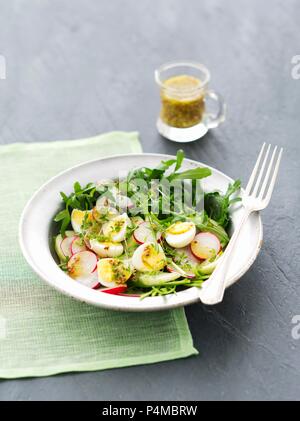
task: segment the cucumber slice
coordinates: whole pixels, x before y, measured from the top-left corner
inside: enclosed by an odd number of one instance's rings
[[[61,248],[61,243],[63,240],[63,239],[61,235],[62,234],[58,234],[55,238],[55,251],[61,262],[65,262],[66,261],[66,257],[64,255]]]
[[[65,256],[62,251],[61,247],[61,243],[63,240],[63,238],[60,233],[55,237],[54,248],[55,246],[55,251],[60,260],[61,263],[65,262],[67,260]],[[74,236],[75,234],[75,232],[71,230],[69,230],[65,232],[65,236],[68,237]]]
[[[221,256],[220,254],[213,262],[205,261],[198,266],[198,272],[202,275],[211,275],[215,269],[219,260],[219,259]]]
[[[181,277],[182,276],[178,273],[172,272],[174,273],[157,272],[159,273],[154,274],[150,274],[144,273],[139,274],[132,280],[135,284],[137,286],[142,287],[146,287],[159,286],[164,285]]]
[[[132,234],[126,241],[127,248],[137,248],[139,245],[135,240]]]

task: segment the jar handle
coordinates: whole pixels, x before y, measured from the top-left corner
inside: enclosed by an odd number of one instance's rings
[[[206,116],[207,119],[206,124],[207,128],[215,128],[225,121],[226,107],[226,105],[221,95],[213,91],[210,90],[206,92],[206,97],[208,97],[214,101],[218,102],[218,110],[216,114],[208,113]]]

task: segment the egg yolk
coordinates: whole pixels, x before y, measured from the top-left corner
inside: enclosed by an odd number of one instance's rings
[[[74,222],[80,226],[81,226],[84,220],[86,213],[86,211],[82,211],[77,209],[74,209],[72,213],[72,218]],[[92,213],[88,212],[87,215],[88,215],[87,218],[88,221],[92,221],[93,219]]]
[[[116,259],[108,259],[106,260],[104,259],[99,262],[98,269],[100,273],[101,271],[101,276],[108,282],[124,283],[128,280],[131,275],[131,273],[130,269],[125,266],[122,262]]]
[[[142,262],[143,260],[144,265],[150,269],[161,270],[165,265],[165,257],[163,252],[154,245],[153,244],[149,244],[144,250],[142,257]]]
[[[167,229],[167,233],[170,234],[177,235],[185,233],[191,229],[192,227],[193,229],[193,223],[189,222],[179,222],[172,225]]]

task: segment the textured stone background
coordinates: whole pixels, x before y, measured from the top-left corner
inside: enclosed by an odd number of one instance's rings
[[[153,69],[164,61],[186,58],[206,63],[212,74],[211,86],[223,94],[228,105],[228,116],[225,124],[208,134],[203,140],[185,147],[186,155],[216,167],[233,177],[247,178],[262,141],[269,141],[283,146],[285,151],[278,184],[270,208],[263,213],[264,231],[264,246],[254,266],[241,281],[227,292],[224,302],[212,309],[196,304],[186,309],[196,347],[201,351],[199,357],[152,365],[92,373],[68,374],[47,378],[0,382],[0,399],[299,399],[300,393],[300,342],[291,337],[292,316],[300,313],[299,259],[298,246],[300,232],[299,179],[300,140],[299,132],[300,81],[291,77],[291,58],[300,53],[300,5],[298,0],[246,0],[188,0],[139,0],[86,1],[82,0],[0,0],[0,52],[7,60],[7,80],[0,80],[0,140],[2,144],[20,141],[29,142],[82,137],[115,129],[126,130],[140,130],[144,151],[174,153],[178,146],[159,137],[154,124],[158,111],[158,94],[153,79]]]

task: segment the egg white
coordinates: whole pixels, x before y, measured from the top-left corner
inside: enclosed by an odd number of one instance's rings
[[[135,269],[142,272],[153,271],[157,271],[162,270],[166,263],[166,258],[164,252],[162,248],[159,244],[152,242],[146,242],[138,247],[134,252],[132,258],[132,264]],[[150,259],[148,258],[150,254]]]
[[[103,233],[105,237],[109,238],[112,242],[119,243],[125,240],[127,227],[130,226],[131,222],[127,214],[123,213],[122,215],[117,216],[103,225],[102,230]]]
[[[125,284],[130,277],[132,273],[130,266],[118,259],[114,258],[103,258],[98,261],[97,267],[98,279],[100,283],[104,286],[109,287],[114,287]]]
[[[110,257],[116,257],[121,256],[124,250],[123,245],[120,243],[104,242],[100,242],[95,239],[91,239],[90,242],[90,248],[99,256],[103,258]]]
[[[113,205],[112,201],[108,198],[104,196],[100,196],[97,200],[96,202],[96,206],[94,208],[95,219],[98,220],[102,218],[103,216],[110,220],[119,215],[119,213],[115,207]]]
[[[76,233],[80,233],[82,232],[82,228],[81,227],[84,220],[86,214],[88,214],[88,218],[92,218],[92,214],[91,211],[84,211],[77,209],[73,209],[72,213],[71,214],[71,224],[73,228],[73,229]]]
[[[175,248],[181,248],[186,246],[192,242],[196,234],[196,228],[194,222],[176,222],[170,226],[166,231],[165,236],[166,242],[171,246]]]

